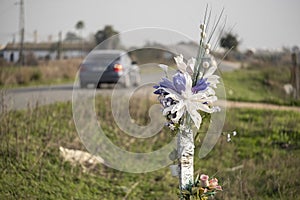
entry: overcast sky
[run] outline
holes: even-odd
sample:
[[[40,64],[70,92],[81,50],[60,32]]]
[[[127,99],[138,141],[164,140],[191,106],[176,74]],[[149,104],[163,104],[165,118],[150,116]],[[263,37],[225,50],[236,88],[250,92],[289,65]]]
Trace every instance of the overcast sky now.
[[[300,0],[213,0],[209,1],[201,0],[189,0],[187,1],[179,0],[90,0],[25,0],[25,29],[26,33],[25,37],[27,41],[32,41],[34,29],[38,31],[38,37],[39,41],[46,41],[49,35],[53,35],[53,40],[57,40],[58,31],[62,31],[64,35],[68,31],[75,31],[75,24],[80,20],[84,21],[85,27],[83,34],[86,36],[102,28],[107,24],[112,25],[118,32],[129,31],[135,29],[141,30],[144,27],[156,27],[183,34],[195,41],[199,39],[199,26],[203,18],[203,14],[207,3],[212,7],[214,17],[225,7],[224,16],[227,15],[227,31],[233,27],[233,32],[239,36],[242,48],[279,48],[283,46],[290,47],[296,45],[300,46]],[[11,41],[14,33],[18,42],[19,39],[18,35],[19,23],[19,6],[14,4],[20,0],[0,0],[0,44],[4,44]],[[159,38],[160,31],[154,31],[150,29],[144,31],[153,32],[153,37],[149,34],[135,34],[136,31],[129,32],[130,37],[122,38],[123,43],[131,45],[139,45],[146,41],[153,41],[157,38],[166,43],[170,42],[163,37]],[[180,37],[174,37],[172,41],[180,40]]]

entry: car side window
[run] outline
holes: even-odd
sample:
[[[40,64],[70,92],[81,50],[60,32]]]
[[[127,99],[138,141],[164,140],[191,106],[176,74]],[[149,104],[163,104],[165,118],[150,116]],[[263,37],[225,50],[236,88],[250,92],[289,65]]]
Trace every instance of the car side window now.
[[[126,66],[130,66],[131,62],[131,61],[128,55],[123,55],[124,62]]]

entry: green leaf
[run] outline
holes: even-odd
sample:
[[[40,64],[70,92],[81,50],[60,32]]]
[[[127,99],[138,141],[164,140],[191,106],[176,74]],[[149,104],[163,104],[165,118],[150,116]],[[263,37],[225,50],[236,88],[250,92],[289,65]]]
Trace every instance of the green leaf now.
[[[190,195],[190,192],[187,190],[183,190],[180,192],[184,195]]]
[[[195,184],[196,185],[198,183],[200,175],[199,177],[199,174],[198,174],[195,179],[194,185]]]
[[[196,187],[192,187],[192,195],[193,195],[197,194],[198,188]]]

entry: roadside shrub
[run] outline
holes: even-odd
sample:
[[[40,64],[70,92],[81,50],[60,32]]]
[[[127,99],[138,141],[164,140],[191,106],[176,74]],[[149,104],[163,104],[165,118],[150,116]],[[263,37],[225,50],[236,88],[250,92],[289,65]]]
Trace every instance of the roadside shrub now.
[[[31,69],[26,67],[21,67],[23,68],[19,68],[17,71],[15,76],[17,84],[21,85],[26,84],[28,84],[30,82],[31,78],[32,71]]]
[[[31,75],[30,80],[31,81],[36,81],[41,80],[42,75],[40,70],[38,69],[34,70],[33,71]]]
[[[68,60],[63,60],[47,61],[49,62],[44,61],[40,61],[38,66],[11,66],[7,65],[0,68],[0,85],[9,87],[13,85],[25,85],[34,82],[38,84],[50,84],[55,82],[59,82],[63,80],[71,80],[75,78],[78,68],[79,64],[81,63],[81,59],[72,59]],[[30,64],[35,64],[34,62]]]

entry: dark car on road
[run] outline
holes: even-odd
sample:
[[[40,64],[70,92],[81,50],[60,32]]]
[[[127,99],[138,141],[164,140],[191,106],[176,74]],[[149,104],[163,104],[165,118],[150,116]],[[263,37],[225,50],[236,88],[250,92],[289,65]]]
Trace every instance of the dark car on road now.
[[[120,50],[94,50],[85,58],[80,67],[79,77],[80,81],[80,87],[85,89],[88,85],[92,84],[96,87],[100,87],[102,83],[112,84],[119,83],[123,84],[124,87],[129,87],[133,85],[140,85],[140,72],[139,68],[136,63],[132,61],[128,54],[124,51]]]

